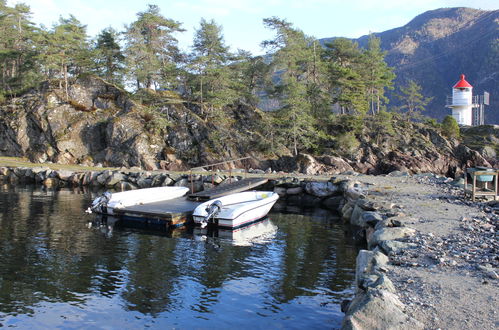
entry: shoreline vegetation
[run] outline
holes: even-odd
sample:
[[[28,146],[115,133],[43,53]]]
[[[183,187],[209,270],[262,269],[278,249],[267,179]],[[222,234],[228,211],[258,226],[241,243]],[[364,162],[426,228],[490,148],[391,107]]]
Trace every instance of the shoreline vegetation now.
[[[355,293],[353,299],[341,305],[345,314],[342,329],[389,328],[410,328],[414,329],[443,328],[470,328],[493,329],[497,318],[495,307],[499,298],[499,260],[496,253],[499,245],[495,236],[499,226],[499,202],[493,201],[472,202],[463,198],[463,189],[451,179],[429,173],[412,175],[404,172],[396,171],[386,175],[372,176],[351,172],[327,178],[283,176],[279,178],[274,177],[266,188],[274,190],[288,203],[309,207],[322,207],[340,212],[344,222],[354,226],[356,238],[367,245],[368,249],[360,251],[356,262]],[[6,167],[9,162],[26,165],[23,160],[1,157],[0,162],[0,179],[14,183],[30,177],[32,181],[42,183],[40,173],[58,180],[57,186],[84,184],[100,187],[128,188],[123,180],[138,188],[159,184],[192,186],[193,179],[199,189],[210,188],[211,182],[222,183],[227,179],[227,172],[205,174],[175,173],[123,172],[118,169],[101,169],[67,166],[57,169],[42,168],[38,166]],[[234,173],[234,180],[242,173]]]

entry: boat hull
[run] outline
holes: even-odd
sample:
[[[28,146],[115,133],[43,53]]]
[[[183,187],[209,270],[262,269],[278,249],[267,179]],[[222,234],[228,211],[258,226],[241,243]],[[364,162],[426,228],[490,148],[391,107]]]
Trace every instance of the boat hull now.
[[[103,214],[114,215],[116,210],[131,206],[139,205],[169,200],[183,196],[190,190],[185,187],[156,187],[154,188],[147,188],[114,193],[110,194],[107,201],[97,208],[92,208],[92,211]],[[97,205],[102,196],[95,199],[92,205]]]
[[[263,192],[255,191],[253,192],[246,192],[234,194],[226,196],[200,204],[194,211],[193,216],[194,222],[199,224],[203,223],[204,219],[208,215],[207,208],[216,201],[220,201],[222,205],[221,209],[208,222],[222,228],[236,229],[243,227],[255,222],[265,217],[278,199],[278,195],[273,192]]]

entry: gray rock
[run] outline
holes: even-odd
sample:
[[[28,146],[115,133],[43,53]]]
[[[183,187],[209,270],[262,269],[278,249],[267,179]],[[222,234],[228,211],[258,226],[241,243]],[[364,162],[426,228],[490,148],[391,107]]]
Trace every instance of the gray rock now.
[[[295,195],[302,194],[303,192],[303,188],[300,186],[296,187],[294,187],[288,188],[286,190],[286,195]]]
[[[345,195],[346,199],[351,202],[355,202],[360,198],[365,198],[364,190],[358,187],[353,187],[346,190]]]
[[[342,209],[340,213],[342,214],[342,218],[345,222],[349,222],[353,211],[353,209],[352,205],[348,204],[345,204],[345,205]]]
[[[305,191],[309,194],[318,197],[328,197],[333,195],[338,192],[339,192],[339,187],[331,182],[307,182],[305,185]]]
[[[152,179],[147,177],[142,177],[138,178],[136,183],[139,188],[141,189],[146,188],[150,188],[152,184]],[[186,178],[185,180],[187,180]]]
[[[175,182],[174,186],[182,187],[186,187],[190,188],[190,183],[188,179],[186,178],[182,178]]]
[[[357,287],[360,287],[362,279],[366,277],[374,271],[374,263],[373,265],[374,252],[366,250],[361,250],[358,254],[356,259],[356,263],[355,282]]]
[[[15,167],[12,171],[13,174],[17,176],[17,178],[21,178],[24,177],[26,172],[28,168],[22,167]]]
[[[175,181],[171,178],[168,176],[166,176],[163,181],[161,186],[170,186],[174,185]]]
[[[395,217],[390,217],[383,220],[377,223],[375,227],[376,230],[389,227],[401,227],[405,226],[405,223],[411,223],[417,221],[414,218],[406,216],[393,216]]]
[[[34,179],[36,183],[40,183],[44,181],[48,176],[46,171],[42,171],[35,174]]]
[[[123,181],[116,183],[117,184],[113,187],[117,190],[121,190],[123,191],[130,190],[134,190],[139,188],[135,185],[129,182],[125,181]]]
[[[156,174],[158,175],[154,175],[152,178],[151,186],[154,187],[158,187],[162,186],[162,185],[164,181],[167,176],[166,174]]]
[[[7,176],[9,173],[9,169],[6,167],[0,167],[0,176]]]
[[[104,186],[106,185],[107,181],[111,174],[110,171],[106,171],[108,170],[102,172],[97,176],[96,181],[99,185]]]
[[[375,231],[370,241],[368,241],[368,248],[372,249],[383,241],[394,240],[403,238],[414,235],[415,231],[414,229],[407,227],[387,227]]]
[[[322,201],[322,205],[327,208],[331,210],[337,210],[340,205],[344,202],[344,200],[343,196],[332,196],[328,198],[327,198]]]
[[[403,177],[410,176],[410,174],[408,172],[404,171],[397,171],[399,170],[391,172],[386,176],[395,177]]]
[[[379,245],[382,250],[389,255],[396,254],[398,254],[405,250],[412,249],[417,247],[417,244],[413,243],[409,243],[396,241],[392,240],[387,240],[389,241],[382,241]]]
[[[275,180],[274,181],[274,185],[276,186],[288,188],[292,188],[301,187],[301,180],[295,177],[285,177],[283,178],[279,178]]]
[[[219,184],[224,181],[224,178],[221,176],[217,174],[213,175],[209,175],[204,178],[204,182],[216,184]]]
[[[363,209],[356,204],[353,207],[352,213],[350,217],[350,224],[362,227],[364,227],[364,225],[361,220],[361,216],[364,211]]]
[[[73,171],[65,170],[57,170],[57,176],[60,180],[69,181],[70,177],[75,173]]]
[[[87,186],[92,185],[95,183],[96,183],[98,175],[100,174],[100,172],[88,171],[90,172],[86,172],[84,176],[82,181],[82,185]]]
[[[272,190],[280,196],[278,197],[282,197],[286,196],[287,189],[283,187],[274,187],[274,190]]]
[[[372,289],[364,293],[356,296],[349,305],[347,313],[341,328],[346,330],[355,329],[407,329],[416,330],[423,329],[424,325],[420,322],[410,317],[403,312],[404,306],[395,294],[385,290]]]
[[[389,258],[383,253],[380,251],[377,250],[373,251],[373,262],[376,269],[378,269],[387,265],[389,260]]]
[[[392,293],[396,293],[396,290],[392,282],[385,274],[381,273],[375,273],[377,274],[372,274],[363,279],[361,286],[362,289],[367,290],[372,289],[385,290]]]
[[[111,174],[106,182],[106,186],[108,187],[112,187],[116,185],[119,182],[124,181],[126,180],[126,176],[120,172],[112,172],[112,174]]]
[[[361,221],[364,225],[364,227],[370,226],[373,227],[379,222],[383,220],[383,218],[381,214],[377,212],[371,211],[365,211],[367,212],[363,212],[361,216]]]

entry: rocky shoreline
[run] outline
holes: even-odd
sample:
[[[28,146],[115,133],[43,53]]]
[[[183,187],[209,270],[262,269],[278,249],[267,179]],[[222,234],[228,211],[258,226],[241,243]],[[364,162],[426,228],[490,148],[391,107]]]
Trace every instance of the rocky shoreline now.
[[[341,308],[345,313],[342,329],[376,329],[497,328],[498,323],[494,308],[498,301],[499,265],[497,233],[499,229],[499,202],[471,202],[462,198],[462,188],[450,184],[452,179],[431,174],[410,175],[399,171],[383,176],[358,175],[354,172],[349,172],[321,181],[309,178],[287,177],[272,179],[262,189],[276,191],[287,204],[305,207],[321,207],[340,212],[344,222],[355,226],[357,238],[367,243],[368,250],[360,250],[356,263],[355,294],[351,301],[345,301]],[[184,174],[168,172],[153,173],[124,170],[83,171],[53,170],[45,167],[0,167],[0,182],[32,182],[49,187],[86,186],[102,189],[124,190],[160,186],[184,186],[197,191],[230,181],[241,179],[242,175],[233,175],[222,172],[215,174]],[[468,292],[448,297],[448,287],[467,287]],[[469,313],[468,299],[473,299],[476,312],[472,317]],[[487,309],[488,318],[483,316],[482,309]],[[455,275],[451,280],[445,277]]]
[[[463,198],[463,188],[449,184],[451,179],[428,174],[409,176],[403,172],[390,176],[381,177],[365,176],[356,178],[366,187],[361,195],[351,197],[342,210],[344,219],[363,227],[369,250],[361,250],[357,258],[356,281],[356,293],[352,300],[344,303],[343,308],[346,313],[342,329],[498,329],[499,319],[495,309],[499,301],[499,262],[497,233],[499,229],[499,201],[472,202]]]

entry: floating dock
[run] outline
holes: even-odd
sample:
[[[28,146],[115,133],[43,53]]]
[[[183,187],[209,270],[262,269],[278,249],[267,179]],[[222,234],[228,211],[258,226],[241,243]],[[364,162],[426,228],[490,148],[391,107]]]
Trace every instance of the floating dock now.
[[[157,225],[164,225],[168,227],[177,227],[183,225],[191,220],[194,209],[203,202],[208,200],[236,193],[246,191],[261,185],[267,183],[269,179],[259,178],[249,178],[221,185],[211,189],[191,194],[186,197],[182,197],[164,201],[148,203],[126,207],[118,209],[114,209],[115,216],[123,219],[136,220]]]
[[[182,225],[189,221],[195,208],[201,203],[189,200],[185,197],[175,199],[125,207],[120,209],[114,209],[115,216],[130,219],[134,219],[153,223],[154,224],[163,224],[174,227]]]
[[[202,191],[188,195],[189,200],[201,201],[205,201],[216,198],[232,194],[249,190],[256,187],[264,184],[268,182],[268,179],[262,178],[248,178],[226,184],[220,185],[208,190]]]

